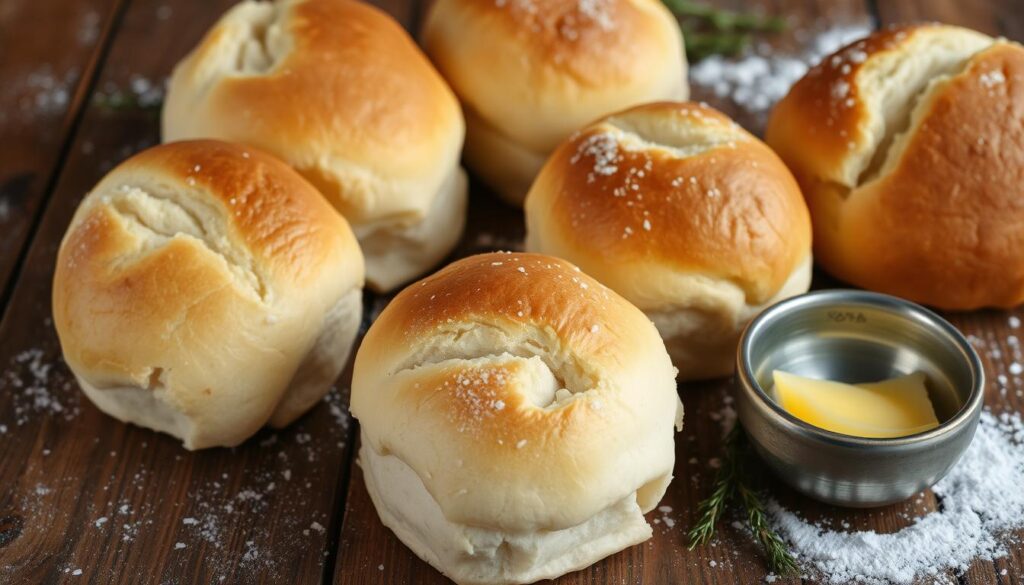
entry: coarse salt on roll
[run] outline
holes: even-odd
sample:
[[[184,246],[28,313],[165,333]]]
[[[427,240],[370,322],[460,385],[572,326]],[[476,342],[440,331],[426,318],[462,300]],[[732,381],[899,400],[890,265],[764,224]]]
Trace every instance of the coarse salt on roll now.
[[[459,162],[465,130],[458,100],[420,50],[397,22],[375,7],[353,0],[278,0],[274,2],[243,1],[228,11],[211,29],[197,47],[177,65],[169,82],[162,120],[163,141],[212,137],[259,147],[283,159],[318,188],[352,225],[366,258],[367,282],[378,291],[389,291],[433,267],[456,245],[464,225],[467,183]]]
[[[278,428],[287,425],[319,401],[334,382],[346,361],[360,323],[364,260],[346,222],[311,185],[282,162],[258,150],[214,141],[193,141],[163,145],[140,152],[109,172],[81,203],[60,246],[53,286],[54,321],[65,359],[85,393],[98,408],[120,420],[168,433],[182,440],[187,449],[237,445],[268,423]]]
[[[463,102],[467,120],[466,163],[506,200],[520,206],[530,184],[553,149],[573,131],[606,114],[644,102],[688,98],[687,67],[682,36],[677,21],[660,0],[436,0],[426,16],[421,35],[425,50]]]
[[[639,307],[656,323],[683,380],[724,376],[733,370],[739,334],[748,321],[767,305],[808,290],[811,276],[811,228],[807,209],[794,178],[771,149],[722,114],[702,104],[665,102],[640,106],[611,115],[574,134],[555,151],[536,180],[526,200],[527,249],[568,259]]]
[[[674,429],[681,424],[682,406],[676,393],[675,373],[659,335],[648,319],[627,301],[565,261],[541,255],[495,253],[465,258],[399,293],[370,328],[355,360],[351,409],[360,422],[362,437],[360,460],[369,492],[382,521],[414,552],[459,584],[528,583],[574,571],[652,536],[643,514],[655,508],[671,480],[674,460]]]
[[[830,273],[852,284],[946,309],[966,310],[982,307],[1012,307],[1024,302],[1024,107],[1024,46],[962,28],[934,24],[885,29],[850,45],[823,60],[793,87],[772,113],[765,139],[790,166],[808,200],[813,222],[816,260]]]

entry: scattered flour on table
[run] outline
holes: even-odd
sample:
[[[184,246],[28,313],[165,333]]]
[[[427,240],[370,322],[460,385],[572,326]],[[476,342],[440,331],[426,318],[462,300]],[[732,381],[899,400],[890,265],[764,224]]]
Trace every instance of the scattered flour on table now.
[[[831,583],[859,582],[872,585],[889,583],[908,584],[924,577],[941,577],[946,570],[965,571],[975,559],[992,559],[1007,556],[1007,544],[1014,541],[1011,532],[1024,526],[1024,424],[1019,414],[995,414],[985,411],[973,442],[961,460],[946,477],[932,488],[942,502],[942,509],[919,518],[914,524],[892,534],[880,534],[873,531],[855,532],[839,532],[808,522],[774,502],[769,505],[777,529],[790,543],[805,569],[816,571],[822,580]]]
[[[91,45],[97,41],[101,33],[102,17],[100,13],[94,11],[90,11],[83,16],[76,34],[76,40],[82,45]]]
[[[0,100],[5,104],[5,108],[0,108],[0,134],[17,129],[23,131],[38,131],[37,125],[40,117],[63,115],[71,101],[75,84],[79,78],[80,70],[76,67],[59,70],[47,63],[11,72],[13,81],[0,87]]]
[[[144,108],[156,107],[162,104],[164,100],[168,79],[156,80],[137,74],[133,74],[129,78],[127,87],[122,87],[111,81],[105,82],[100,91],[93,97],[94,101],[107,102],[130,98],[135,103]]]
[[[482,251],[523,251],[525,246],[522,238],[509,238],[488,232],[479,232],[473,240],[473,247]]]
[[[871,33],[872,29],[865,24],[834,27],[823,31],[809,38],[804,52],[796,55],[772,54],[769,49],[763,48],[738,58],[731,58],[715,55],[702,60],[692,66],[690,70],[690,79],[693,84],[710,88],[717,97],[730,99],[739,106],[755,114],[766,112],[789,91],[790,87],[823,58],[846,45]]]
[[[168,20],[172,16],[173,12],[173,7],[169,4],[163,4],[158,6],[156,12],[156,16],[158,20],[163,21]]]
[[[0,379],[0,389],[11,393],[13,405],[14,423],[18,426],[26,424],[34,414],[57,416],[70,421],[80,413],[80,398],[78,393],[74,392],[70,380],[65,376],[55,374],[56,360],[47,356],[47,352],[34,347],[16,354]]]
[[[996,338],[986,339],[970,333],[966,338],[980,355],[989,358],[997,369],[990,373],[993,381],[1001,396],[1006,396],[1011,393],[1015,394],[1017,398],[1024,398],[1024,348],[1020,339],[1016,334],[1009,334],[1004,339]],[[1013,330],[1019,329],[1021,324],[1020,317],[1012,314],[1007,320],[1007,324]]]
[[[737,419],[737,414],[733,406],[734,399],[731,395],[725,394],[722,399],[723,405],[721,409],[717,411],[712,411],[709,416],[714,421],[718,422],[720,426],[723,439],[731,431],[735,424]]]
[[[124,552],[152,540],[156,522],[168,518],[169,507],[179,508],[182,516],[170,548],[177,551],[202,544],[211,570],[243,576],[262,575],[278,580],[288,570],[278,557],[298,554],[326,535],[329,517],[317,507],[309,505],[326,481],[323,465],[311,466],[307,462],[336,459],[346,443],[352,420],[347,408],[347,392],[332,387],[320,407],[327,423],[316,434],[306,431],[302,422],[285,431],[269,433],[240,449],[255,459],[239,474],[222,474],[187,486],[188,497],[181,501],[153,488],[154,476],[169,477],[143,461],[100,479],[98,484],[89,488],[103,497],[87,505],[87,527],[108,537],[112,546]],[[80,393],[56,350],[34,347],[14,354],[0,376],[0,390],[8,395],[12,408],[1,414],[0,437],[20,432],[19,427],[37,425],[43,421],[70,422],[80,412]],[[51,475],[45,458],[27,473],[34,481],[18,492],[13,506],[34,526],[70,521],[68,508],[56,505],[56,500],[76,486],[77,478]],[[284,544],[273,539],[276,533],[299,534],[305,529],[309,534]],[[94,456],[120,457],[124,451],[102,448]],[[64,447],[60,443],[40,449],[44,453],[59,453]],[[0,565],[0,583],[5,583],[12,568]],[[183,487],[174,482],[165,493],[173,494]],[[269,510],[282,511],[281,515],[268,522]],[[202,456],[182,453],[174,460]],[[244,534],[244,547],[234,544]]]

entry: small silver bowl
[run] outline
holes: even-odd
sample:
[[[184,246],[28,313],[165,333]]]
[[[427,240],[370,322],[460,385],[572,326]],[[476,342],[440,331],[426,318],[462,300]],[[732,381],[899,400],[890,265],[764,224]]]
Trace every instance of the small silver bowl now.
[[[936,314],[916,304],[887,295],[851,290],[821,290],[785,300],[765,310],[747,326],[741,337],[737,357],[737,406],[739,418],[756,450],[779,477],[804,494],[831,504],[853,507],[881,506],[906,499],[940,480],[959,459],[974,436],[982,409],[984,388],[984,370],[975,351],[959,331]],[[772,374],[777,369],[807,377],[855,383],[879,381],[918,371],[926,373],[928,392],[941,425],[932,430],[905,437],[889,439],[860,438],[832,432],[810,425],[789,414],[768,394],[773,387]]]

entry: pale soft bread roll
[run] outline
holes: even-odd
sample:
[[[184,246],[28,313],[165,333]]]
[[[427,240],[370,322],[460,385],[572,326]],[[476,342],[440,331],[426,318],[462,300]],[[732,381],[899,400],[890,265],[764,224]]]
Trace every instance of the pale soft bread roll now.
[[[767,131],[767,141],[791,167],[807,198],[814,226],[815,256],[825,270],[852,284],[947,309],[972,309],[986,306],[1011,307],[1024,302],[1024,100],[1024,47],[961,28],[939,25],[924,25],[884,30],[839,51],[811,70],[774,109]]]
[[[382,520],[414,552],[459,584],[528,583],[574,571],[652,536],[643,514],[655,507],[670,483],[674,460],[674,427],[681,426],[682,406],[676,393],[673,367],[655,327],[638,309],[564,260],[540,255],[499,253],[468,257],[403,290],[372,325],[355,359],[351,410],[360,422],[362,442],[360,458],[369,491]]]
[[[402,27],[379,9],[351,0],[278,0],[274,2],[244,1],[229,10],[175,69],[169,83],[162,121],[163,141],[211,137],[257,146],[283,159],[314,184],[349,221],[365,253],[368,284],[385,292],[419,275],[438,263],[457,243],[464,225],[467,182],[459,163],[465,128],[457,99]]]
[[[436,0],[429,11],[421,32],[424,48],[463,102],[467,120],[466,163],[509,202],[520,205],[531,183],[552,150],[572,132],[602,116],[627,107],[651,101],[687,99],[686,64],[682,35],[674,17],[659,0]]]
[[[213,141],[194,141],[157,146],[137,154],[112,170],[82,201],[60,246],[53,287],[53,314],[64,357],[84,391],[97,407],[118,419],[167,433],[181,439],[187,449],[237,445],[268,423],[277,428],[289,424],[324,396],[344,366],[360,322],[363,261],[356,240],[344,220],[311,185],[283,163],[257,150]]]
[[[553,153],[526,199],[527,250],[567,258],[641,308],[656,324],[683,379],[721,377],[733,371],[737,339],[744,325],[765,306],[808,290],[811,275],[810,226],[808,212],[792,175],[768,147],[720,113],[702,104],[665,102],[641,106],[609,116],[573,135]]]

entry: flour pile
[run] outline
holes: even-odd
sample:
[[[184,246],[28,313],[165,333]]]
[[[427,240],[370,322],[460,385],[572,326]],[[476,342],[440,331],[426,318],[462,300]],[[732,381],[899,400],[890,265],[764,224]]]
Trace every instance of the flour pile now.
[[[941,501],[940,510],[921,517],[913,525],[891,534],[879,534],[873,531],[859,532],[838,532],[807,522],[772,501],[769,508],[780,534],[791,544],[803,567],[818,573],[823,580],[832,583],[857,582],[871,584],[897,583],[907,584],[923,577],[936,577],[948,570],[965,571],[975,559],[993,559],[1007,555],[1006,545],[1013,535],[1009,533],[1024,526],[1024,425],[1019,414],[995,414],[984,412],[975,438],[961,460],[946,477],[931,489]]]
[[[802,54],[794,55],[752,53],[736,59],[715,55],[696,63],[690,70],[690,79],[694,84],[711,88],[717,97],[730,99],[739,106],[753,113],[764,113],[785,95],[793,84],[807,73],[810,67],[815,65],[825,57],[846,45],[870,34],[873,28],[866,24],[831,28],[811,37]]]

